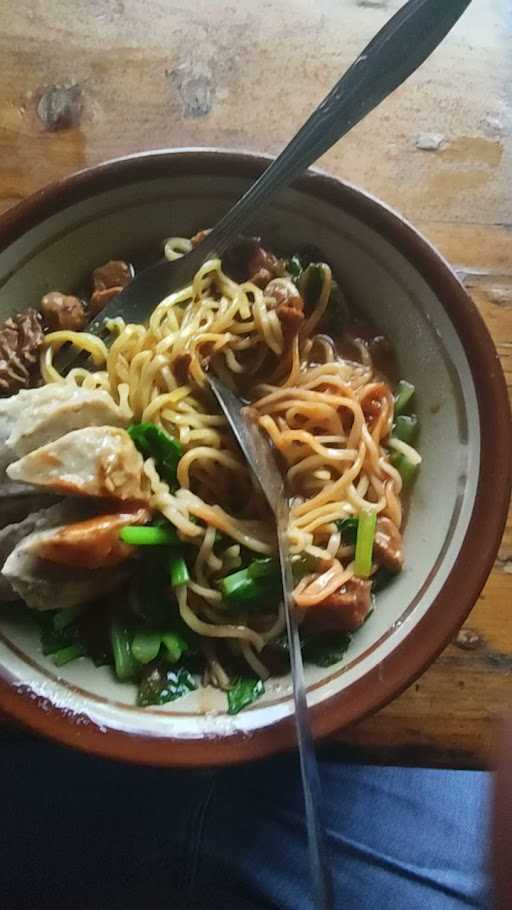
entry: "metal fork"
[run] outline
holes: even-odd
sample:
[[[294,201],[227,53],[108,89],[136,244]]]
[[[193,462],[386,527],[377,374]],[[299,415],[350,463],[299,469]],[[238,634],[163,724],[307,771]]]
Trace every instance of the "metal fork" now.
[[[169,294],[189,284],[200,266],[213,254],[222,255],[230,244],[252,223],[264,204],[312,164],[336,142],[378,105],[422,64],[446,35],[472,0],[409,0],[376,35],[280,154],[197,247],[181,258],[170,262],[164,260],[140,272],[121,294],[112,300],[96,319],[88,326],[87,331],[106,339],[105,320],[121,316],[128,322],[143,323],[159,301]],[[80,355],[73,348],[61,350],[55,364],[63,372],[69,369]]]

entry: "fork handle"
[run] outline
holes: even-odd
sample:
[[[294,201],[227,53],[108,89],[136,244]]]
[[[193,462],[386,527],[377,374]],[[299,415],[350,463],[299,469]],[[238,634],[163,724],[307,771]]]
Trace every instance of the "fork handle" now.
[[[235,236],[243,232],[261,206],[306,169],[413,73],[436,48],[468,6],[471,0],[410,0],[383,27],[329,93],[286,147],[197,248],[208,254],[212,251],[222,254]]]

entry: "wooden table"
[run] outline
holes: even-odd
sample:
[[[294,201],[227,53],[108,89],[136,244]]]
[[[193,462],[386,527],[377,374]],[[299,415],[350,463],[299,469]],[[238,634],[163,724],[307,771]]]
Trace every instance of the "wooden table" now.
[[[80,3],[0,0],[0,212],[55,178],[107,158],[149,148],[193,145],[234,147],[276,153],[382,23],[401,5],[401,0],[247,0],[198,0],[173,4],[165,0],[84,0]],[[375,193],[410,217],[455,266],[491,330],[510,384],[512,376],[512,112],[510,86],[512,79],[512,17],[509,0],[473,0],[473,5],[434,57],[400,90],[321,161],[320,166]],[[368,759],[473,767],[488,763],[494,719],[512,709],[512,528],[509,524],[491,577],[467,624],[467,628],[415,685],[379,714],[338,737]]]

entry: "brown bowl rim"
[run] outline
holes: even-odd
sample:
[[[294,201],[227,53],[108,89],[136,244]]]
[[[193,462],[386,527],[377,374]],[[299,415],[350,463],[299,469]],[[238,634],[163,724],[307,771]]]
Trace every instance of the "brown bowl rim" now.
[[[350,184],[315,170],[306,173],[292,184],[297,190],[336,205],[365,223],[395,246],[414,267],[441,301],[463,345],[474,381],[480,417],[480,468],[475,502],[465,537],[450,574],[425,615],[403,641],[384,661],[339,693],[311,709],[313,736],[320,738],[347,727],[381,708],[408,687],[444,649],[470,612],[492,568],[506,520],[511,484],[512,425],[504,377],[492,339],[477,309],[447,262],[410,223],[375,197]],[[167,766],[215,766],[263,758],[295,746],[294,722],[291,717],[248,734],[242,733],[205,740],[152,736],[100,727],[83,715],[71,715],[45,700],[44,705],[0,679],[0,710],[35,731],[70,746],[105,757],[144,764]],[[179,175],[232,175],[255,179],[272,159],[248,152],[198,148],[154,150],[111,160],[70,175],[47,186],[6,212],[0,220],[0,251],[29,230],[57,212],[83,200],[128,183]],[[493,440],[493,445],[484,445],[484,440]]]

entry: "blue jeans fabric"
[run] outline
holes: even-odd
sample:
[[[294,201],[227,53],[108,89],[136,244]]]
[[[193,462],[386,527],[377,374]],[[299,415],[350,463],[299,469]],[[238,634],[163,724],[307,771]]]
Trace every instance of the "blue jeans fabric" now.
[[[3,742],[0,751],[0,906],[6,910],[28,907],[118,908],[144,910],[161,907],[309,910],[312,906],[301,785],[297,759],[294,755],[232,769],[192,772],[132,767],[88,757],[41,741],[19,737]],[[483,773],[357,766],[321,759],[321,770],[335,891],[335,907],[350,910],[448,910],[487,906],[486,856],[489,778]]]

